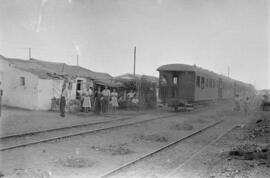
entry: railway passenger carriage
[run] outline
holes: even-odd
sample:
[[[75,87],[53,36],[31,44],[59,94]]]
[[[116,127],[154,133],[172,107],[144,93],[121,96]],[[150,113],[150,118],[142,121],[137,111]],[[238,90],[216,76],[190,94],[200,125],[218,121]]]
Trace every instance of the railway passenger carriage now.
[[[232,79],[215,73],[211,71],[203,69],[199,67],[183,64],[169,64],[161,66],[157,69],[160,73],[159,80],[159,96],[163,103],[167,103],[171,106],[180,106],[185,103],[192,103],[202,101],[221,99],[228,99],[233,98],[236,93],[245,96],[251,95],[254,91],[254,87],[252,85],[248,84],[238,81]]]

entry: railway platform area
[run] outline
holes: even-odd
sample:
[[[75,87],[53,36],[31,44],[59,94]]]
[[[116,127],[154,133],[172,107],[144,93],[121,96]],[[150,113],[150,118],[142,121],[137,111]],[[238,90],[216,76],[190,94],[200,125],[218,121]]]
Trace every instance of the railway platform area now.
[[[0,128],[1,132],[0,133],[0,137],[4,137],[12,135],[16,135],[25,133],[34,132],[52,129],[57,128],[68,127],[76,125],[90,124],[92,123],[103,122],[136,116],[146,114],[152,111],[126,111],[122,110],[114,113],[102,114],[98,115],[92,112],[86,113],[78,112],[80,113],[67,113],[66,117],[60,117],[58,112],[44,111],[33,111],[16,108],[4,107],[2,111],[1,121]]]

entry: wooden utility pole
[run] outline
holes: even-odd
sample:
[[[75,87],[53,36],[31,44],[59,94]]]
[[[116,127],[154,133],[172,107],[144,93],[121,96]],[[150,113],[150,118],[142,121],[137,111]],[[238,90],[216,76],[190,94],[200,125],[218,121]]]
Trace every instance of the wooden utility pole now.
[[[230,67],[228,65],[228,78],[230,75]]]
[[[77,66],[79,66],[79,55],[77,55]]]
[[[134,48],[134,61],[133,72],[134,78],[135,76],[136,72],[135,74],[136,68],[136,45]]]
[[[28,51],[29,53],[29,59],[31,59],[31,49],[30,47]]]

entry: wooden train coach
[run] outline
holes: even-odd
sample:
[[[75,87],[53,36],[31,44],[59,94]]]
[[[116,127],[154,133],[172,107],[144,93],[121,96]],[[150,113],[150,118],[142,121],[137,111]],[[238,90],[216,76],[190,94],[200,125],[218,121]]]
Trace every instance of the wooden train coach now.
[[[170,106],[175,107],[191,103],[202,101],[206,101],[220,99],[227,99],[234,98],[235,94],[239,94],[244,97],[252,95],[255,91],[254,86],[224,76],[220,75],[208,70],[195,66],[183,64],[170,64],[161,66],[157,69],[160,73],[159,78],[159,97],[164,104],[166,103]]]

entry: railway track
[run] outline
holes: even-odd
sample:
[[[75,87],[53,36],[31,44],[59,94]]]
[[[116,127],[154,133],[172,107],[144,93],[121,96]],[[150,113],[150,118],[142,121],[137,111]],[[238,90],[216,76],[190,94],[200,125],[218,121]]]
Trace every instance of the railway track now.
[[[145,119],[135,119],[131,117],[124,118],[108,121],[99,122],[87,124],[76,125],[67,127],[50,129],[46,130],[27,133],[12,135],[7,136],[5,137],[1,137],[0,145],[2,145],[0,149],[0,151],[4,151],[22,147],[24,147],[36,144],[48,142],[56,140],[60,140],[71,137],[93,133],[99,132],[101,131],[113,129],[138,124],[155,120],[168,118],[173,117],[178,115],[176,114],[169,114],[161,116]],[[15,144],[7,144],[4,142],[9,142],[13,141],[14,139]],[[31,138],[32,137],[38,137],[36,136],[41,137],[41,139]],[[97,126],[97,128],[86,128],[88,127],[92,127],[93,126]],[[17,142],[21,142],[20,141],[24,143],[21,143],[17,144]],[[73,128],[76,131],[72,131]],[[30,141],[25,141],[25,140],[29,140]],[[7,146],[3,146],[4,145],[9,145]],[[47,134],[48,136],[45,135]]]
[[[211,128],[217,125],[222,123],[223,121],[222,119],[221,121],[215,122],[215,123],[205,127],[199,130],[195,131],[190,134],[164,146],[158,149],[144,155],[138,158],[137,159],[127,163],[113,170],[106,173],[99,177],[100,178],[104,178],[113,177],[122,171],[131,167],[138,163],[146,160],[161,152],[171,148],[172,147],[182,142],[183,141],[188,139]]]
[[[44,133],[49,132],[60,130],[68,129],[73,128],[85,126],[96,125],[105,123],[109,123],[117,121],[131,119],[131,117],[126,117],[122,118],[114,120],[105,121],[90,123],[79,124],[65,127],[54,128],[50,129],[43,130],[30,132],[15,134],[13,134],[5,136],[0,137],[1,140],[3,140],[15,138],[28,136],[36,134]]]
[[[211,145],[215,143],[219,140],[229,132],[235,128],[236,127],[235,125],[231,127],[224,133],[223,133],[206,145],[200,149],[188,159],[184,161],[184,162],[179,165],[178,166],[178,167],[174,169],[164,176],[164,178],[172,178],[177,177],[177,173],[179,173],[181,169],[193,159],[204,151],[210,146],[208,145]]]

